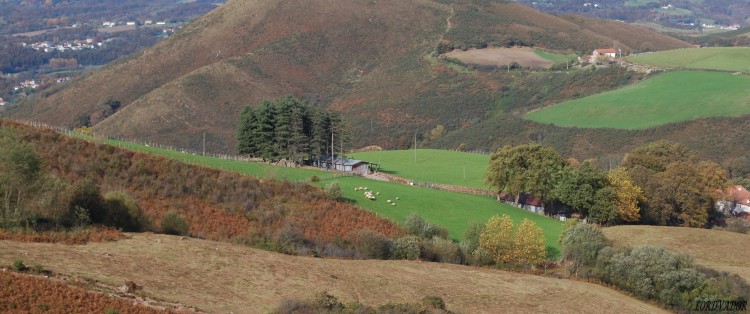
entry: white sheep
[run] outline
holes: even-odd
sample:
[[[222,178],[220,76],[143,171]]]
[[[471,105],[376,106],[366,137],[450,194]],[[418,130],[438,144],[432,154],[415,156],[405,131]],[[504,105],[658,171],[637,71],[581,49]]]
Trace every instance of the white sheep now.
[[[396,200],[399,200],[399,197],[396,197]]]
[[[388,201],[387,199],[387,203],[391,203],[391,202],[390,198]]]

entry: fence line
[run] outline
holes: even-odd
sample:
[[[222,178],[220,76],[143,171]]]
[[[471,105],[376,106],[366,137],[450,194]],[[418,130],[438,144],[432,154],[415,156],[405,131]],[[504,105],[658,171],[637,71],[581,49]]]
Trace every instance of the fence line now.
[[[199,151],[151,142],[116,137],[109,135],[102,135],[92,131],[89,136],[93,138],[95,142],[102,142],[105,140],[117,141],[109,145],[126,148],[128,148],[125,143],[132,143],[148,147],[152,147],[174,151],[197,156],[203,156],[225,160],[229,160],[245,162],[265,162],[261,159],[238,155],[208,153],[204,154]],[[497,192],[486,190],[438,183],[417,181],[410,180],[388,174],[380,173],[392,182],[434,189],[481,196],[495,197]],[[13,120],[32,127],[46,129],[70,136],[81,135],[86,135],[75,131],[68,128],[49,125],[41,122],[22,120]],[[317,176],[317,180],[323,181],[343,177],[359,176],[358,174],[347,172],[340,172],[321,176]],[[311,177],[296,180],[295,182],[312,182],[315,180]],[[187,163],[203,166],[207,166],[207,163],[192,161]],[[490,153],[483,151],[470,151],[469,153],[483,154],[487,155]],[[448,151],[460,151],[455,149],[445,149]],[[228,170],[220,166],[220,170]]]

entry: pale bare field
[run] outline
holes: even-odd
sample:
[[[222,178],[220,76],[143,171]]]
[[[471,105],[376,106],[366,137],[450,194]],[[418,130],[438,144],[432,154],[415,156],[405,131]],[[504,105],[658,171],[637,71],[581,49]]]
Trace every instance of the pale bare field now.
[[[737,274],[750,283],[750,239],[750,235],[724,231],[707,229],[651,226],[618,226],[603,229],[605,236],[617,244],[633,246],[638,245],[648,245],[659,246],[675,252],[688,254],[694,258],[696,264]]]
[[[32,244],[0,240],[0,265],[7,265],[17,258],[22,258],[27,265],[41,264],[46,268],[58,273],[89,278],[111,285],[121,285],[129,279],[142,286],[147,297],[174,302],[212,312],[257,313],[268,312],[282,300],[292,298],[309,298],[318,292],[327,291],[345,301],[356,300],[369,305],[377,305],[389,302],[415,302],[428,295],[441,296],[451,310],[469,313],[644,313],[664,312],[658,308],[605,287],[589,283],[466,266],[409,261],[345,260],[290,256],[224,243],[151,234],[133,234],[130,239],[114,242],[72,246],[51,244]]]
[[[496,66],[500,68],[508,66],[510,63],[515,62],[524,67],[537,68],[549,68],[553,63],[544,59],[535,54],[532,48],[524,47],[515,47],[513,48],[496,48],[474,49],[463,51],[459,50],[455,50],[445,54],[446,56],[458,59],[467,64],[490,66]]]

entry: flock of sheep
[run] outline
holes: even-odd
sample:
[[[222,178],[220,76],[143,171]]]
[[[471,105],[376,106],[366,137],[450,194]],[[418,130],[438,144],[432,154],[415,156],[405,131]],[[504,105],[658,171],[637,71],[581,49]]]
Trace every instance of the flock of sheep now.
[[[376,200],[376,195],[380,196],[380,192],[375,192],[373,195],[373,191],[369,191],[367,187],[359,187],[355,188],[355,191],[366,191],[363,193],[365,198],[372,200]],[[385,201],[392,206],[396,206],[396,202],[389,199],[389,200]],[[396,197],[396,200],[399,200],[399,197]]]

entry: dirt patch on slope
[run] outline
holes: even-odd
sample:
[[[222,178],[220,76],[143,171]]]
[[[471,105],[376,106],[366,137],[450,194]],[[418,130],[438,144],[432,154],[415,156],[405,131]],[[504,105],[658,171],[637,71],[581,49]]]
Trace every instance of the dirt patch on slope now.
[[[549,68],[553,63],[536,55],[532,49],[527,47],[516,47],[512,48],[499,48],[471,49],[466,51],[456,50],[445,54],[447,57],[456,58],[467,64],[503,68],[514,62],[524,67],[528,67],[534,69],[545,68]]]

